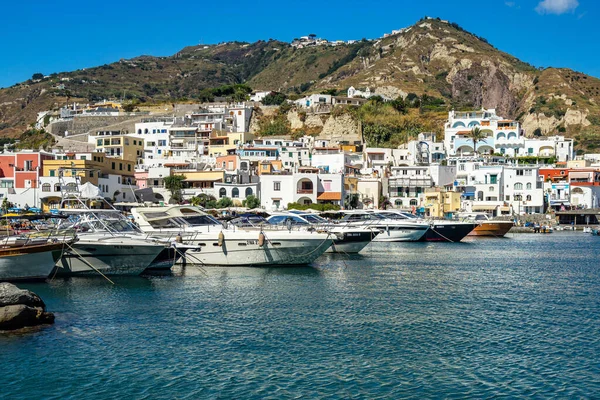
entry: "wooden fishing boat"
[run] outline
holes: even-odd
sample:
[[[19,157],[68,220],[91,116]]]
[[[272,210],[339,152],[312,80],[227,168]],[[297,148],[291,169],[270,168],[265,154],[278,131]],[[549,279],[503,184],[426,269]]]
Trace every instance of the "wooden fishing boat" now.
[[[46,279],[50,274],[54,268],[56,261],[60,258],[63,248],[74,241],[69,241],[62,241],[41,243],[34,241],[29,244],[5,244],[0,247],[0,281],[42,280]]]

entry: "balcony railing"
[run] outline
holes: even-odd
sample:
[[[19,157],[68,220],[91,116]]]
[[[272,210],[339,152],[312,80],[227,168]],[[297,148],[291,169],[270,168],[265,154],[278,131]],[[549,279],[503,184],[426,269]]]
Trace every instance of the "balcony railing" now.
[[[297,194],[312,194],[314,191],[314,189],[303,189],[299,188],[298,190],[297,188]]]

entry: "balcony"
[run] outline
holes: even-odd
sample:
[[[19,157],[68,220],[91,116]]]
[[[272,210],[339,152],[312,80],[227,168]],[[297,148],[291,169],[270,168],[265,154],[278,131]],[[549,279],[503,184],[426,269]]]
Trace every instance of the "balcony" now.
[[[297,189],[297,194],[313,194],[314,190],[312,189],[299,189],[301,188]]]

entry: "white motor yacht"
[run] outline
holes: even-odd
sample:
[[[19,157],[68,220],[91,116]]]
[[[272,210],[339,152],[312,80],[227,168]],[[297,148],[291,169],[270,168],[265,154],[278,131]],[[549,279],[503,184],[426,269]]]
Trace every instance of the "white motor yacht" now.
[[[178,236],[177,240],[188,246],[197,246],[186,251],[185,259],[191,263],[220,266],[256,266],[309,264],[322,254],[331,246],[333,239],[332,234],[298,230],[272,229],[267,226],[261,227],[237,227],[232,224],[223,224],[197,207],[186,205],[175,205],[159,207],[138,207],[131,210],[132,215],[142,231],[155,237],[169,237]]]
[[[103,209],[99,210],[91,209],[61,209],[62,214],[71,216],[67,220],[63,220],[58,229],[74,229],[77,233],[78,241],[65,251],[62,257],[57,264],[57,275],[94,275],[100,273],[107,275],[138,275],[148,267],[165,248],[165,241],[154,240],[136,230],[117,210]]]
[[[351,211],[340,211],[344,215],[339,224],[341,226],[375,228],[380,231],[373,241],[386,241],[390,242],[411,241],[419,241],[426,233],[430,226],[428,223],[419,221],[393,219],[379,213],[378,210],[371,211],[361,210],[353,210]]]
[[[418,217],[410,213],[394,209],[389,210],[379,210],[376,212],[388,218],[404,221],[405,222],[426,223],[430,225],[429,229],[419,241],[440,242],[459,242],[473,230],[477,225],[471,222],[446,220],[427,220]]]
[[[281,226],[292,227],[290,226],[325,230],[335,235],[332,246],[326,251],[332,253],[358,253],[370,243],[380,232],[378,229],[359,226],[355,227],[351,226],[343,226],[335,224],[324,218],[312,213],[296,211],[274,213],[266,219],[268,223]]]

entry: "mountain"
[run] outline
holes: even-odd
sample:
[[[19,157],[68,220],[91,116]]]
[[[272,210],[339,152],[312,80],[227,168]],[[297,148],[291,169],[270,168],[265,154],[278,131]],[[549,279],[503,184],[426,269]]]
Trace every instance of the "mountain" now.
[[[67,100],[88,102],[108,98],[138,99],[142,102],[172,102],[184,99],[206,99],[210,94],[207,89],[227,84],[244,83],[258,90],[275,90],[296,95],[334,89],[342,93],[350,86],[360,88],[369,87],[377,93],[393,98],[411,93],[443,99],[446,108],[496,108],[501,116],[520,119],[528,135],[564,134],[576,138],[580,148],[592,150],[600,138],[600,80],[562,67],[539,69],[495,48],[484,39],[466,31],[456,24],[426,17],[414,25],[382,39],[330,46],[294,47],[287,43],[271,40],[252,43],[230,42],[217,45],[189,46],[170,57],[143,56],[98,67],[50,75],[38,82],[28,81],[0,91],[0,135],[14,135],[35,120],[37,112],[65,104]]]

